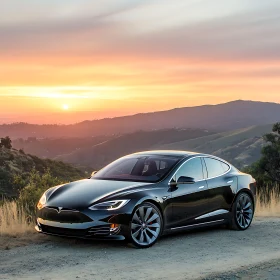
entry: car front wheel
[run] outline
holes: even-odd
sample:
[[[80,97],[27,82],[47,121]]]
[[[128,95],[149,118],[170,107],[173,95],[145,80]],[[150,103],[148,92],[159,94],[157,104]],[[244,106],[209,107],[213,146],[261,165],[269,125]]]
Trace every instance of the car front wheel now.
[[[146,248],[151,246],[156,243],[161,234],[163,225],[163,221],[161,213],[159,209],[153,204],[149,202],[144,202],[144,203],[136,207],[133,213],[127,235],[128,239],[137,247],[142,248]]]

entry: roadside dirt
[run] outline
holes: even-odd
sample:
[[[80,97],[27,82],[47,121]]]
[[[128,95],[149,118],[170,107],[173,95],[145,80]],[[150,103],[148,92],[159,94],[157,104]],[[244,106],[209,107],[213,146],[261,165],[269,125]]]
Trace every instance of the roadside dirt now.
[[[51,237],[46,235],[39,235],[35,232],[31,233],[33,234],[28,233],[24,234],[18,234],[6,236],[0,236],[0,253],[1,255],[1,250],[9,250],[13,248],[18,247],[26,246],[32,244],[39,244],[44,243],[50,241],[52,241]]]
[[[241,280],[239,279],[246,280],[256,279],[269,280],[279,280],[280,278],[280,259],[279,259],[277,260],[276,260],[264,263],[254,266],[249,266],[245,269],[232,271],[227,273],[214,274],[200,280]]]
[[[140,250],[127,246],[124,242],[110,241],[88,241],[58,238],[50,238],[47,243],[32,245],[0,251],[0,279],[112,279],[116,280],[123,279],[219,279],[280,279],[280,218],[255,218],[251,227],[246,231],[232,231],[222,228],[217,228],[200,231],[192,231],[164,237],[152,248]]]

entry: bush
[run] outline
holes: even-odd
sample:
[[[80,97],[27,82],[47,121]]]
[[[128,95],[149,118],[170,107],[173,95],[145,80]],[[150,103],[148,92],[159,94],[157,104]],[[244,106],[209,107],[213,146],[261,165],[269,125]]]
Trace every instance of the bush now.
[[[45,171],[44,175],[40,175],[40,173],[34,169],[33,169],[29,175],[27,182],[28,182],[26,186],[20,191],[19,200],[18,200],[21,205],[26,209],[28,215],[30,215],[34,216],[36,209],[36,205],[44,192],[51,187],[64,183],[62,181],[57,178],[52,176],[49,170]]]
[[[13,148],[12,147],[12,143],[11,145],[12,142],[9,136],[7,136],[5,137],[0,139],[0,148],[3,147],[9,149]]]
[[[263,188],[265,186],[271,186],[271,188],[275,188],[274,186],[280,183],[280,123],[276,123],[273,127],[272,133],[267,134],[263,136],[266,143],[262,150],[262,155],[259,161],[256,162],[250,166],[244,169],[244,171],[253,175],[257,181],[259,186]]]

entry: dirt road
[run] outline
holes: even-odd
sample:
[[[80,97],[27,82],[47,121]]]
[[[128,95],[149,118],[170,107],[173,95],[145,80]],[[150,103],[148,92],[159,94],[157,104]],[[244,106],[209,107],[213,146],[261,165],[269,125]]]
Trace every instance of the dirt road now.
[[[256,218],[249,230],[237,232],[221,228],[211,229],[200,231],[195,231],[164,237],[152,248],[141,250],[132,248],[121,242],[112,241],[108,242],[86,241],[57,238],[52,238],[49,242],[39,245],[33,245],[0,251],[0,279],[105,279],[192,279],[196,278],[207,279],[240,279],[240,275],[250,279],[250,273],[255,273],[256,277],[266,269],[268,274],[270,273],[277,277],[272,279],[280,279],[280,270],[278,269],[280,261],[280,218]]]
[[[277,260],[271,261],[260,264],[253,266],[249,266],[244,269],[240,269],[233,271],[232,271],[225,273],[221,273],[209,275],[203,279],[212,280],[238,280],[240,279],[245,280],[260,279],[275,280],[279,280],[280,278],[280,259]]]

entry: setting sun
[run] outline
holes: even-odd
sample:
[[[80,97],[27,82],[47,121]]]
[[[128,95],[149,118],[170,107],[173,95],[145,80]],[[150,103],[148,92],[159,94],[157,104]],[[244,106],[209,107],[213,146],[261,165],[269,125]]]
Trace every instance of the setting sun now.
[[[67,104],[63,104],[62,107],[63,110],[68,110],[69,109],[69,105]]]

